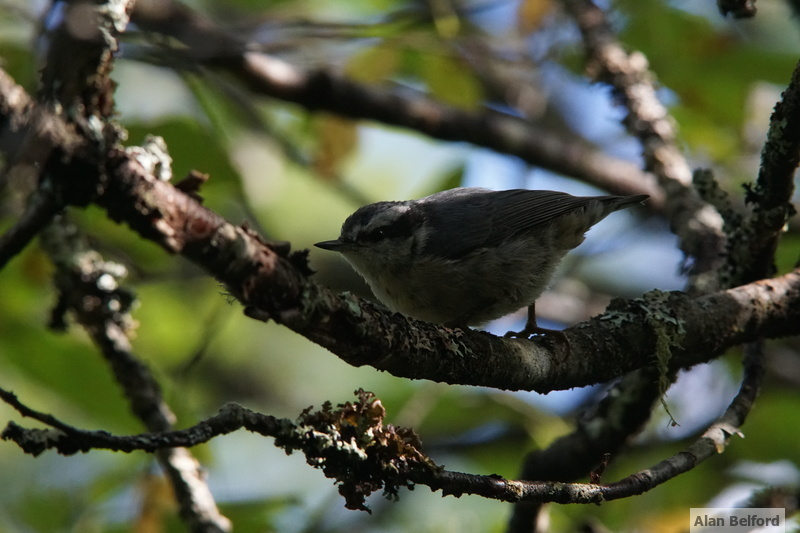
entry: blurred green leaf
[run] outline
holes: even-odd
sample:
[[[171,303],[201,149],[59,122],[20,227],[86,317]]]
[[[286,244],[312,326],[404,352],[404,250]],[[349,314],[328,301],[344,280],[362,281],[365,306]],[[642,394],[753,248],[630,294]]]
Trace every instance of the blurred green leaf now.
[[[358,386],[374,391],[387,409],[386,423],[409,426],[420,435],[425,450],[448,468],[516,477],[525,454],[570,431],[574,421],[535,407],[525,395],[405,380],[366,367],[355,368],[284,327],[249,320],[218,283],[194,266],[112,222],[101,209],[68,209],[99,252],[131,270],[125,283],[140,299],[133,349],[152,369],[181,428],[199,421],[230,400],[279,417],[295,418],[306,406],[349,401]],[[368,121],[341,123],[290,103],[253,95],[234,79],[211,68],[175,74],[156,64],[118,74],[128,99],[119,118],[130,133],[127,145],[137,145],[148,135],[162,135],[173,159],[174,183],[195,169],[211,177],[200,192],[207,206],[236,224],[247,221],[267,236],[289,240],[295,250],[336,236],[344,218],[365,202],[416,197],[461,185],[478,151],[465,143],[444,143],[404,129]],[[520,88],[546,76],[549,61],[582,73],[584,56],[571,25],[545,2],[526,2],[498,17],[496,6],[431,5],[387,0],[361,0],[345,3],[235,0],[191,4],[242,37],[255,36],[272,53],[302,70],[322,68],[378,88],[398,83],[461,109],[477,110],[486,104],[482,81],[498,67]],[[765,4],[754,21],[737,22],[704,12],[699,4],[618,0],[610,14],[625,47],[646,54],[692,159],[712,159],[732,195],[741,195],[737,183],[754,179],[759,140],[748,128],[766,122],[764,107],[749,107],[757,86],[784,87],[797,58],[787,33],[775,36],[776,6]],[[297,456],[285,458],[269,439],[232,435],[195,448],[224,512],[241,531],[347,531],[502,531],[510,511],[508,504],[471,497],[443,498],[424,487],[402,492],[397,504],[373,496],[374,515],[344,512],[335,486]],[[14,390],[24,402],[77,426],[124,434],[142,431],[103,359],[79,326],[58,335],[45,327],[55,299],[51,264],[33,243],[0,272],[0,386]],[[74,457],[26,456],[9,442],[0,447],[0,478],[10,481],[0,488],[0,531],[129,531],[143,515],[143,498],[148,494],[165,505],[155,506],[150,529],[184,530],[167,497],[143,481],[157,470],[152,455],[99,452]],[[795,392],[769,383],[743,430],[748,439],[734,438],[727,452],[641,496],[597,506],[549,506],[554,530],[576,531],[592,520],[617,532],[681,526],[687,507],[702,506],[739,480],[728,470],[741,460],[798,461],[793,428],[798,426]],[[32,42],[35,25],[0,6],[0,55],[2,66],[29,88],[41,67]],[[649,431],[613,458],[602,480],[619,480],[679,452],[697,436],[674,442]],[[341,258],[313,249],[309,258],[318,282],[343,290],[368,292]],[[800,237],[789,231],[777,251],[780,272],[791,270],[800,254]],[[590,105],[565,83],[564,110],[583,114]],[[152,97],[132,98],[151,86],[166,87],[160,115]],[[125,46],[150,46],[168,54],[170,47],[136,34]],[[1,199],[4,232],[18,215]],[[27,423],[6,405],[0,405],[2,418]],[[493,103],[521,96],[514,90],[492,95]],[[319,146],[330,149],[321,165],[312,168]],[[735,348],[725,361],[738,372]],[[598,122],[618,119],[585,113]],[[151,84],[157,73],[169,80]]]
[[[471,71],[459,60],[445,54],[431,53],[425,55],[422,59],[420,75],[427,85],[431,93],[435,98],[453,106],[466,109],[475,109],[479,104],[483,95],[483,91],[479,82]]]
[[[398,48],[389,44],[382,43],[375,46],[367,48],[351,57],[348,62],[346,68],[347,75],[354,80],[369,83],[375,83],[392,78],[396,73],[400,65],[401,53]]]

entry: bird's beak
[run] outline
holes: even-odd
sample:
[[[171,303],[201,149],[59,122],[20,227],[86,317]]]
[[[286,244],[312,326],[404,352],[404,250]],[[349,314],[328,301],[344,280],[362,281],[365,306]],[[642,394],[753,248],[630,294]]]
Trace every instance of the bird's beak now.
[[[334,251],[341,251],[348,248],[347,243],[337,239],[338,240],[332,240],[319,242],[313,245],[322,249]]]

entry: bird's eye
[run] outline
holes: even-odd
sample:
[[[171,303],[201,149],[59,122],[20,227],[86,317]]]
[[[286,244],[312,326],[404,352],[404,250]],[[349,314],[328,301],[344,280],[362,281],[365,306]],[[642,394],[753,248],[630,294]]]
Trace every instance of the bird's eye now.
[[[359,231],[358,240],[368,243],[374,243],[389,240],[407,238],[411,236],[413,229],[411,225],[411,218],[407,216],[402,216],[393,219],[389,222],[369,228],[363,228]]]
[[[377,228],[371,231],[365,235],[365,240],[375,242],[386,238],[388,233],[386,227],[380,227],[382,228]]]

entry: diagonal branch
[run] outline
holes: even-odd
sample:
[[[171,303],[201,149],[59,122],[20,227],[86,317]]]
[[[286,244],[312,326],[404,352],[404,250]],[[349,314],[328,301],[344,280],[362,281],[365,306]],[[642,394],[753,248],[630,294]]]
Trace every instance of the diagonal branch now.
[[[133,353],[128,336],[134,322],[129,313],[135,297],[118,285],[118,280],[126,274],[123,266],[104,261],[100,255],[89,247],[84,237],[74,225],[62,219],[56,224],[51,225],[43,235],[42,244],[56,266],[55,280],[59,293],[59,313],[70,311],[88,333],[107,361],[131,406],[131,410],[144,424],[148,431],[158,432],[171,430],[176,418],[163,398],[161,388],[148,367]],[[195,532],[219,533],[232,530],[228,519],[220,514],[204,477],[201,465],[186,448],[164,448],[156,452],[157,458],[173,487],[183,521]],[[62,317],[56,315],[52,321],[57,324],[65,323]]]
[[[794,187],[795,172],[800,162],[800,61],[792,73],[790,82],[775,107],[772,115],[766,141],[762,150],[760,168],[755,188],[748,189],[745,201],[753,207],[744,226],[736,236],[736,244],[741,252],[736,256],[750,260],[740,266],[742,270],[736,279],[745,282],[775,274],[774,255],[782,232],[789,219],[796,211],[792,203]]]
[[[692,469],[705,460],[724,451],[732,435],[741,435],[738,428],[743,424],[757,397],[764,374],[763,361],[763,341],[758,341],[747,345],[744,364],[745,370],[744,378],[737,395],[720,418],[709,427],[700,438],[684,450],[660,462],[651,468],[630,476],[610,485],[606,494],[611,499],[639,494]]]
[[[616,455],[634,433],[639,431],[650,417],[653,406],[660,394],[659,389],[655,384],[658,379],[658,372],[651,368],[628,374],[609,392],[591,416],[581,420],[574,431],[553,441],[547,448],[531,451],[524,460],[520,478],[526,480],[571,481],[583,478],[605,460]],[[535,526],[541,506],[540,502],[521,502],[514,507],[507,529],[507,533],[528,533],[535,530]]]
[[[45,169],[38,190],[32,195],[23,217],[0,240],[0,269],[60,212],[65,202],[47,182],[47,160],[71,157],[76,147],[86,147],[74,138],[73,122],[110,142],[116,139],[117,130],[104,121],[98,130],[89,116],[109,118],[113,110],[113,84],[109,76],[118,36],[127,27],[129,11],[133,8],[134,0],[116,0],[93,3],[82,0],[63,4],[53,11],[45,64],[42,70],[38,99],[42,106],[36,110],[31,100],[4,72],[0,75],[0,108],[4,116],[0,124],[0,146],[12,155],[14,163],[29,163],[37,168],[37,174]],[[55,116],[68,117],[68,121],[58,121]],[[49,117],[45,109],[54,111]]]
[[[134,0],[109,0],[105,2],[79,0],[52,7],[47,35],[46,63],[42,73],[39,91],[40,105],[23,139],[42,137],[39,124],[65,124],[62,130],[47,138],[45,153],[33,162],[41,165],[44,177],[28,208],[28,212],[44,213],[35,219],[39,223],[20,226],[31,228],[30,235],[41,229],[64,204],[71,202],[87,203],[102,180],[102,163],[107,146],[114,145],[120,140],[120,130],[111,119],[114,111],[113,82],[110,77],[119,34],[126,29]],[[58,312],[71,310],[101,349],[123,388],[133,410],[151,431],[170,430],[174,416],[164,402],[158,384],[145,366],[133,354],[127,337],[132,296],[115,285],[122,267],[105,262],[85,244],[74,228],[68,225],[52,225],[43,235],[43,243],[57,266],[56,282],[60,292]],[[230,530],[230,522],[219,513],[197,462],[186,449],[160,449],[158,457],[173,486],[183,519],[193,531],[219,533]],[[53,187],[48,178],[63,178],[59,171],[65,164],[77,167],[76,173],[88,172],[99,175],[94,182],[82,182],[89,187],[82,189],[61,182]],[[81,132],[81,155],[70,145],[59,143],[58,133],[66,137],[70,131]],[[19,101],[11,103],[5,111],[24,119],[29,107]],[[47,192],[49,201],[43,209],[35,201]],[[53,323],[63,324],[62,317],[57,316]]]
[[[277,246],[261,243],[244,228],[235,228],[201,206],[197,206],[163,182],[132,180],[114,180],[121,184],[127,182],[126,190],[111,189],[99,201],[112,215],[129,223],[135,230],[207,268],[244,303],[327,348],[354,365],[369,364],[402,376],[490,386],[542,390],[579,386],[588,368],[593,369],[591,380],[604,381],[638,367],[648,366],[654,340],[643,320],[650,304],[646,301],[630,303],[593,320],[565,331],[573,348],[566,361],[541,345],[513,339],[502,340],[482,332],[453,330],[394,315],[377,306],[348,295],[335,295],[304,277],[302,257]],[[789,304],[798,297],[799,272],[780,278],[706,296],[695,301],[685,295],[671,294],[665,312],[681,321],[686,329],[686,345],[672,355],[682,364],[695,364],[717,356],[727,346],[765,334],[794,334],[793,321],[800,312]],[[135,163],[127,160],[119,169],[126,179],[136,176]],[[592,340],[595,336],[610,340],[601,347]],[[136,205],[136,209],[123,210],[125,205]],[[171,202],[157,200],[167,194]],[[716,309],[713,318],[705,309]],[[133,199],[149,199],[132,204]],[[138,191],[129,186],[142,186]]]
[[[696,261],[693,271],[699,274],[712,271],[719,265],[724,246],[721,217],[711,206],[703,202],[692,186],[692,172],[677,145],[674,124],[665,107],[659,102],[645,56],[637,52],[628,53],[617,40],[603,11],[590,0],[563,0],[565,6],[580,28],[592,74],[595,79],[609,84],[628,111],[623,121],[630,134],[638,138],[642,144],[645,168],[654,174],[665,194],[664,212],[671,222],[671,229],[680,237],[682,251]],[[710,278],[703,283],[712,283]]]
[[[62,208],[54,196],[52,186],[48,184],[37,189],[31,196],[23,214],[17,222],[0,237],[0,270],[47,226]]]
[[[732,280],[734,284],[751,282],[774,274],[774,254],[781,228],[794,211],[790,201],[793,188],[793,174],[800,158],[800,63],[773,115],[767,142],[764,146],[758,184],[746,199],[756,206],[749,224],[737,225],[728,236],[726,271],[733,271],[735,275],[722,277],[723,284]],[[630,111],[626,122],[630,131],[641,137],[647,160],[663,185],[670,185],[670,180],[687,182],[688,168],[674,143],[674,134],[666,112],[657,100],[648,76],[645,58],[637,54],[627,54],[615,41],[602,11],[589,0],[564,0],[581,28],[589,55],[599,66],[599,78],[611,83]],[[742,425],[757,396],[763,376],[763,339],[747,344],[745,349],[744,374],[740,391],[723,416],[705,432],[703,436],[686,450],[661,462],[652,470],[632,476],[615,484],[610,494],[617,490],[627,494],[638,485],[648,488],[688,470],[707,458],[723,450],[729,437]],[[756,10],[750,2],[719,3],[722,12],[734,11],[736,16],[753,16]],[[719,245],[709,250],[718,256],[722,250]],[[667,195],[681,201],[677,190]],[[718,231],[719,224],[716,216],[713,228]]]
[[[39,177],[41,162],[46,161],[57,146],[62,153],[73,154],[82,143],[82,139],[76,135],[70,126],[55,116],[39,110],[23,88],[16,84],[6,72],[0,70],[0,148],[8,157],[8,163],[0,178],[0,188],[9,187],[9,176],[22,167],[27,167],[35,177]],[[28,197],[25,210],[15,224],[0,237],[0,270],[31,241],[56,215],[63,207],[63,201],[57,198],[52,183],[40,179],[39,187]]]
[[[796,333],[794,320],[800,318],[800,306],[792,306],[799,296],[800,272],[692,300],[688,295],[654,293],[645,299],[621,304],[605,315],[565,330],[572,347],[571,354],[560,354],[545,342],[534,343],[518,339],[499,339],[484,332],[450,329],[409,319],[351,295],[337,295],[307,279],[304,253],[291,253],[286,245],[263,242],[245,228],[235,227],[167,184],[145,174],[137,163],[120,154],[112,160],[108,173],[117,177],[98,201],[116,221],[124,221],[141,235],[201,265],[227,287],[229,291],[258,316],[270,318],[320,344],[355,366],[368,364],[398,376],[503,388],[546,391],[605,381],[635,369],[648,366],[656,343],[647,318],[651,312],[653,320],[678,321],[685,329],[685,344],[673,352],[673,365],[686,366],[709,360],[720,354],[726,347],[762,336],[788,335]]]
[[[654,183],[652,177],[631,163],[608,155],[528,121],[488,110],[472,112],[462,110],[413,94],[360,84],[329,70],[304,71],[275,57],[253,51],[239,38],[229,34],[195,11],[178,2],[169,0],[152,9],[146,4],[139,5],[133,14],[133,20],[144,29],[168,35],[188,46],[188,59],[223,70],[237,77],[254,93],[298,104],[310,111],[325,111],[354,119],[368,119],[417,131],[433,138],[451,141],[464,141],[518,157],[536,166],[581,179],[617,194],[647,193],[652,197],[648,204],[658,209],[664,200],[663,193]]]

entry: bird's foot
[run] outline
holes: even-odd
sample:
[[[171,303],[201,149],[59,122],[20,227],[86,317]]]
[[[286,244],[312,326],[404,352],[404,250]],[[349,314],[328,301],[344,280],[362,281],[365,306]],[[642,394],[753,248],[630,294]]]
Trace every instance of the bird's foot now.
[[[553,338],[557,338],[563,348],[565,357],[569,356],[571,350],[569,340],[563,331],[544,328],[539,327],[536,322],[534,305],[532,303],[528,310],[529,312],[525,327],[520,332],[510,331],[505,334],[503,338],[524,338],[530,340],[536,336],[540,336]]]

